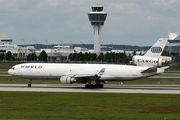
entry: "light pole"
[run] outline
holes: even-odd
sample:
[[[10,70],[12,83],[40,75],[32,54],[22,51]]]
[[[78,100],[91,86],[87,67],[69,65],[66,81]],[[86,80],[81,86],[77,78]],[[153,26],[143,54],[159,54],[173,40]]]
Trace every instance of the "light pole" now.
[[[71,48],[75,49],[74,48],[74,43],[71,41],[70,41],[72,45],[71,44]]]
[[[24,43],[24,47],[25,45],[25,40],[23,39],[22,40]]]
[[[113,64],[113,42],[111,42],[112,46],[111,55],[111,61]]]
[[[83,45],[82,41],[80,41],[81,45],[81,49],[82,47],[82,43]]]
[[[60,41],[63,47],[63,41],[60,40]]]
[[[112,46],[112,51],[113,49],[113,42],[111,42]]]
[[[25,41],[23,38],[22,40],[24,43],[24,47],[25,53],[24,57],[26,57],[26,52]]]
[[[102,43],[101,48],[102,53],[103,51],[104,43],[102,42],[100,43]]]
[[[36,48],[34,49],[37,49],[37,40],[33,40],[35,41],[35,46]]]
[[[48,40],[45,40],[47,44],[47,50],[48,48]]]

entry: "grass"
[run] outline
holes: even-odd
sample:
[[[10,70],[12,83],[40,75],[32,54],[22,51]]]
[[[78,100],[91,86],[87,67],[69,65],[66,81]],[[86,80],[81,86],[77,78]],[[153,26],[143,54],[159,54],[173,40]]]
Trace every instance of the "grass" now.
[[[58,119],[67,120],[82,120],[87,119],[91,120],[93,119],[97,120],[101,119],[106,120],[117,120],[121,119],[124,120],[180,120],[179,112],[180,114],[180,95],[158,94],[130,94],[108,93],[71,93],[37,92],[0,92],[0,120],[4,120],[8,119],[19,120],[19,119],[26,120],[33,120],[31,119],[40,120],[60,120]],[[177,85],[180,84],[179,78],[144,78],[146,79],[135,80],[137,81],[124,82],[124,84],[131,84],[135,85],[138,84],[154,85],[159,84],[164,85],[168,84],[169,85],[173,84]],[[24,79],[12,76],[2,76],[7,74],[7,70],[12,66],[18,63],[0,63],[0,79],[0,83],[19,84],[27,84],[27,81]],[[58,80],[54,81],[48,80],[33,80],[32,84],[57,84],[61,83]],[[179,76],[179,67],[174,67],[172,70],[168,71],[161,76]],[[108,84],[119,84],[119,82],[108,82]]]
[[[179,113],[180,111],[180,95],[158,94],[133,94],[99,93],[60,93],[38,92],[0,92],[0,119],[32,119],[41,120],[39,119],[48,120],[61,119],[65,120],[86,119],[107,119],[137,120],[165,120],[163,119],[170,120],[176,120],[180,119]]]

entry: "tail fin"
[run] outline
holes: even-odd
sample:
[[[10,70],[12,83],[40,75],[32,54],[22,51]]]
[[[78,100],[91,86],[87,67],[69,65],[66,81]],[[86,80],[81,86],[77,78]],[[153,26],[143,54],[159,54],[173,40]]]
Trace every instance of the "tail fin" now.
[[[168,40],[168,38],[161,38],[144,54],[144,56],[137,55],[133,56],[132,61],[132,63],[138,66],[161,66],[169,63],[172,59],[171,57],[165,56],[161,56],[161,55]],[[163,68],[162,68],[160,69],[159,70],[159,71],[163,71]]]
[[[166,38],[160,38],[144,55],[146,57],[157,57],[161,56],[162,53],[166,44],[168,39]]]

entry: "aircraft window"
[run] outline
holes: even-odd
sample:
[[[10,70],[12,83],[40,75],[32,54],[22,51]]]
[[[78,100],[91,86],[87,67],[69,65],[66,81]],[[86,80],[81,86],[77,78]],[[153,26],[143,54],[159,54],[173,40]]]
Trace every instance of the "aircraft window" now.
[[[21,68],[24,68],[24,66],[21,66]]]
[[[31,68],[34,68],[34,66],[31,66]]]
[[[14,67],[10,68],[13,70],[16,68]]]

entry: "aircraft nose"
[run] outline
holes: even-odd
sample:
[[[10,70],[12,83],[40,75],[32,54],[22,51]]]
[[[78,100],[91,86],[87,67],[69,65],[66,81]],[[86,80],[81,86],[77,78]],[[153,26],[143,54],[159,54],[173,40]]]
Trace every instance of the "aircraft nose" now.
[[[12,75],[12,70],[10,68],[8,71],[8,74]]]
[[[8,74],[13,75],[14,74],[14,70],[12,70],[12,68],[8,70]]]

